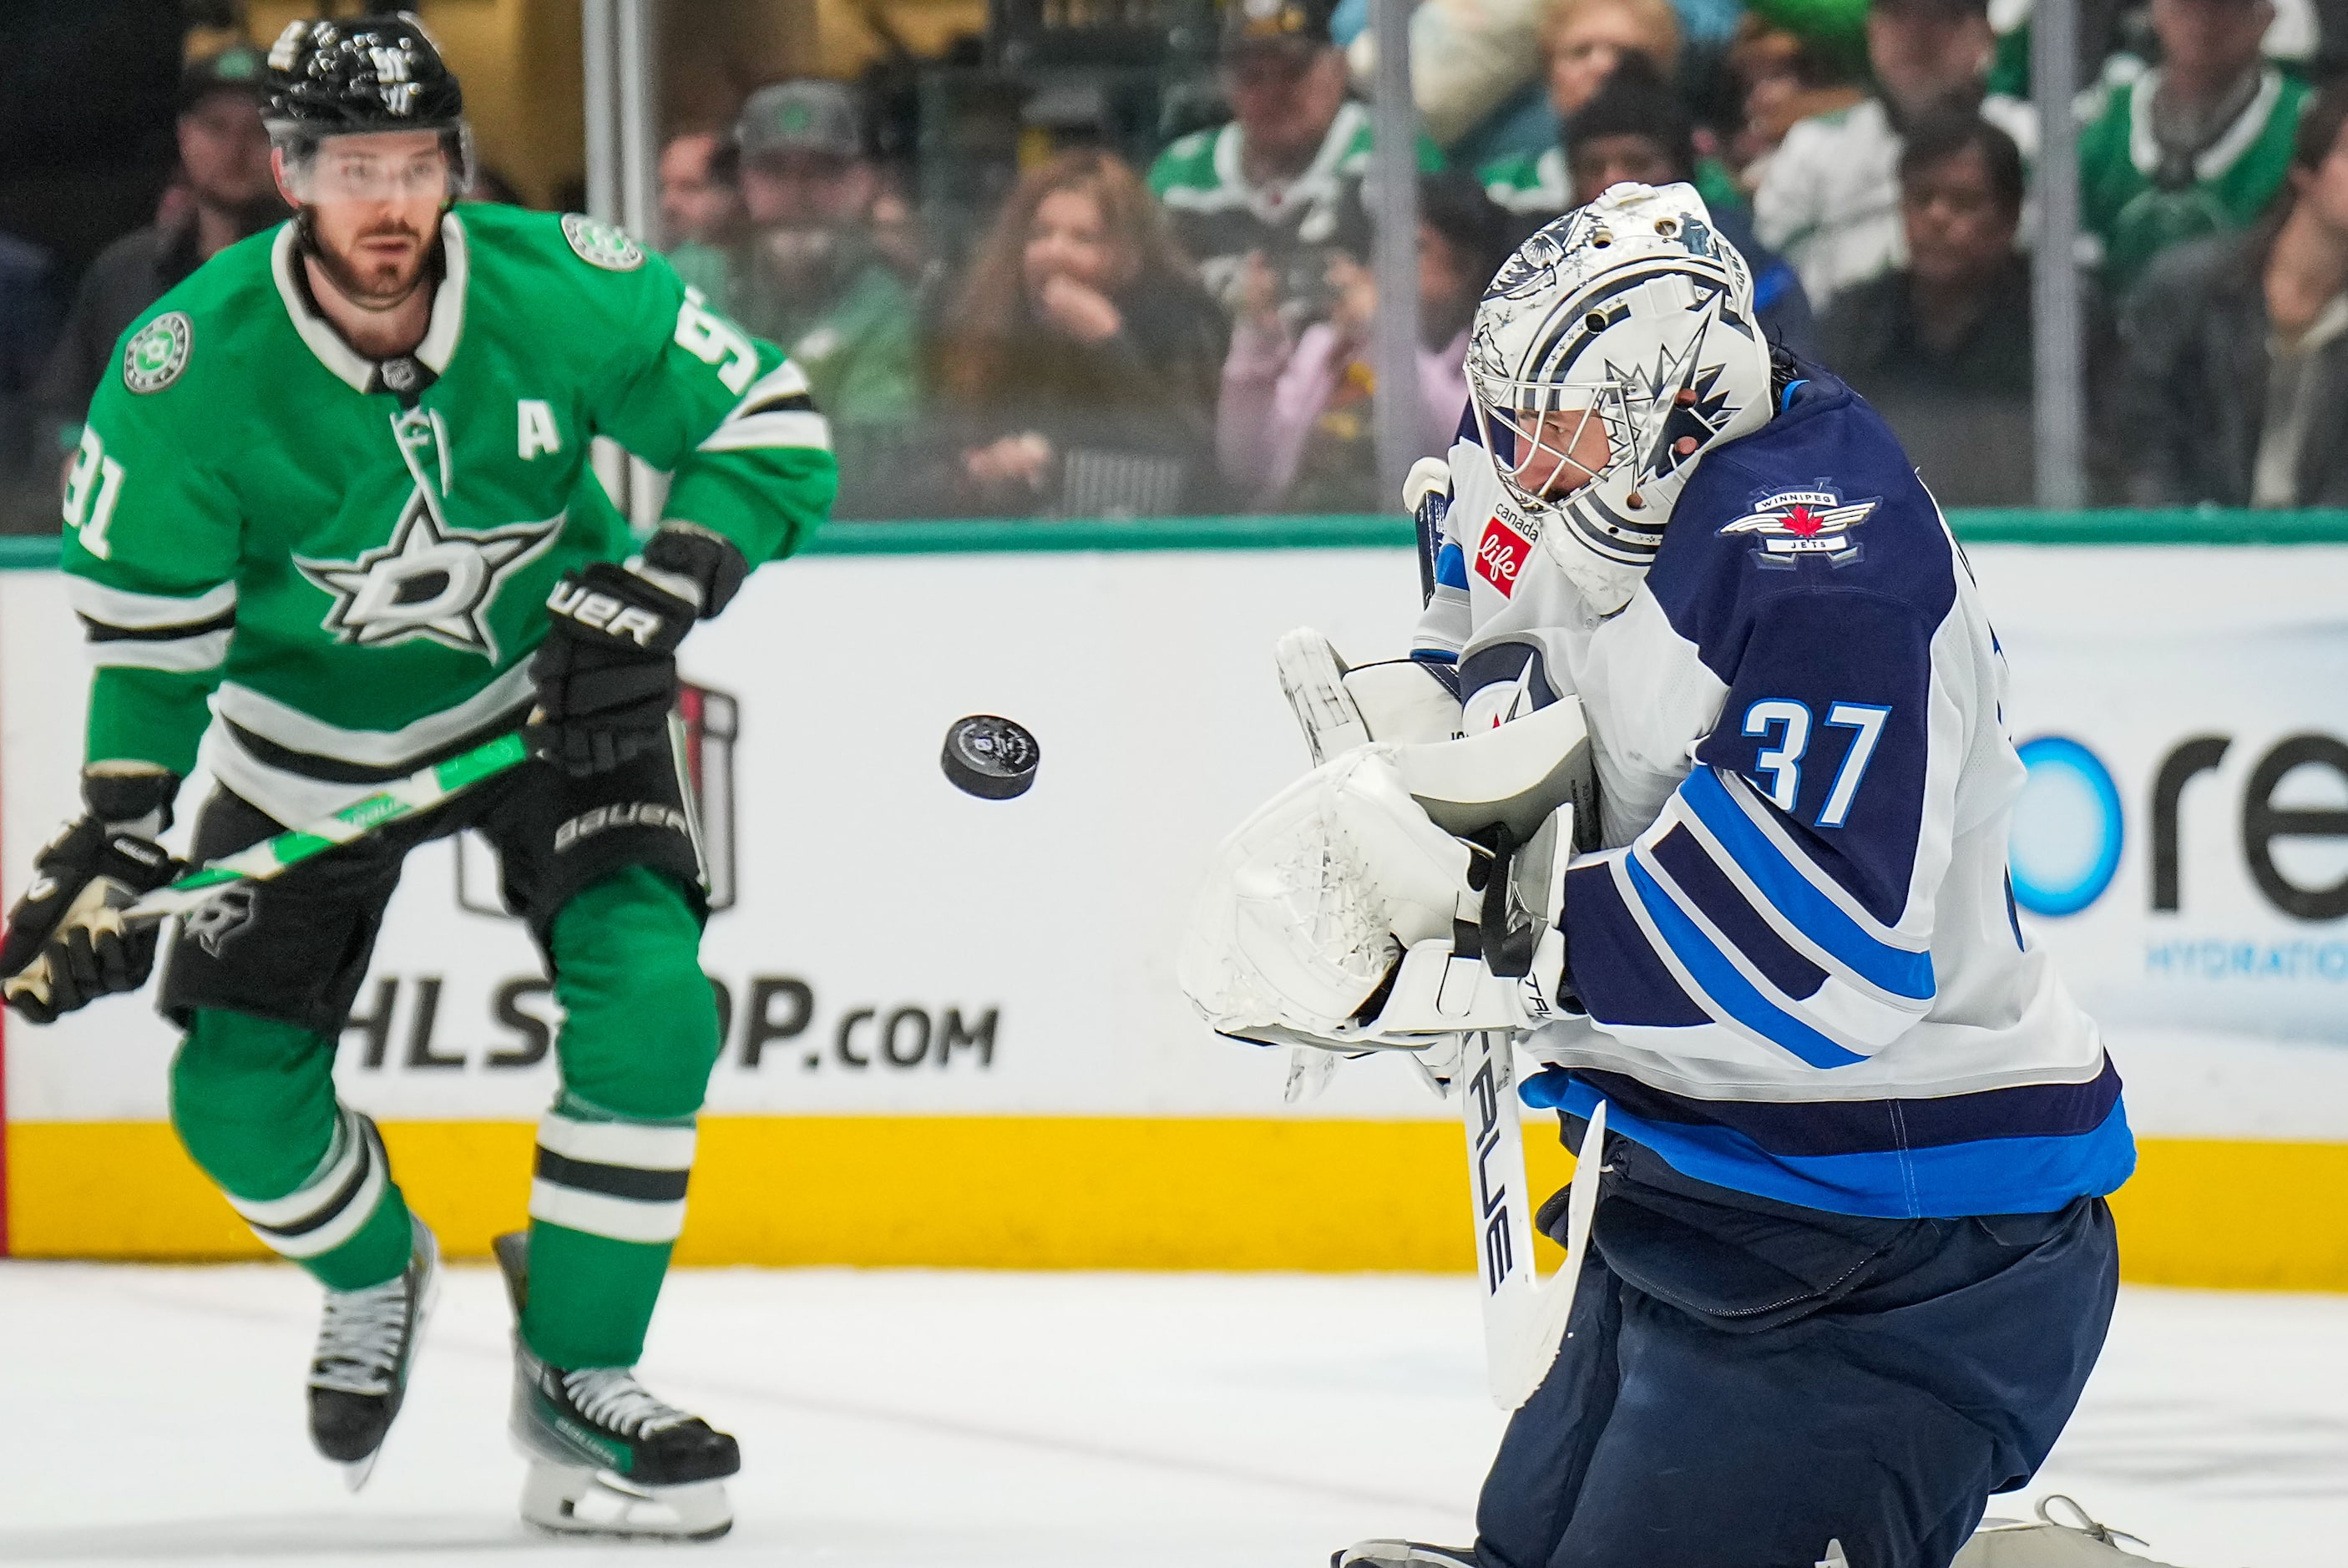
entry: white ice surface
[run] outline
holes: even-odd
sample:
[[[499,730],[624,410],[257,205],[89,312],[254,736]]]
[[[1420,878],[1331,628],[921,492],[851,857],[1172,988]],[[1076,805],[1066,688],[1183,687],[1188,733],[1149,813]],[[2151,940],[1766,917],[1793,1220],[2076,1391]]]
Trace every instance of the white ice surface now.
[[[644,1371],[650,1385],[738,1434],[747,1456],[733,1536],[705,1550],[714,1561],[880,1568],[1319,1568],[1333,1547],[1374,1533],[1463,1541],[1500,1419],[1482,1394],[1472,1283],[1465,1278],[747,1271],[682,1272],[671,1281]],[[485,1268],[451,1270],[407,1408],[368,1491],[353,1499],[305,1444],[299,1392],[316,1292],[290,1267],[143,1267],[0,1264],[0,1563],[430,1563],[436,1568],[605,1557],[617,1547],[541,1542],[515,1522],[520,1467],[504,1443],[505,1309]],[[2348,1299],[2129,1289],[2085,1407],[2032,1493],[2062,1489],[2187,1568],[2348,1563]]]

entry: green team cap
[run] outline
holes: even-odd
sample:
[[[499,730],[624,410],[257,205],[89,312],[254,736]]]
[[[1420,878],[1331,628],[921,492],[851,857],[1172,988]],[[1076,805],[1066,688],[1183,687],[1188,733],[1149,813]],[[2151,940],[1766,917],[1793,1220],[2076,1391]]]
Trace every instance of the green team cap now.
[[[853,160],[862,151],[855,99],[848,88],[839,82],[808,78],[784,82],[758,88],[746,102],[736,126],[736,139],[746,158],[781,152],[808,152]]]
[[[182,71],[178,98],[178,111],[184,114],[215,93],[237,93],[259,102],[266,89],[266,57],[260,50],[245,45],[235,45],[214,54],[190,62]]]
[[[1753,0],[1748,9],[1765,23],[1795,36],[1839,70],[1863,73],[1866,67],[1866,18],[1869,8],[1869,0]]]

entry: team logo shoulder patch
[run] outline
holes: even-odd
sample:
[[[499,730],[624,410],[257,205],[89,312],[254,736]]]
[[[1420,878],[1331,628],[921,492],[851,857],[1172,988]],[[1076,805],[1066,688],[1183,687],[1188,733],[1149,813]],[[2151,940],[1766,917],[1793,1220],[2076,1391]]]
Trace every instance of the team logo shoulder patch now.
[[[125,347],[122,366],[124,383],[131,392],[144,395],[160,391],[180,377],[191,356],[193,333],[191,319],[183,312],[173,311],[156,318],[131,337]]]
[[[600,268],[619,272],[633,271],[643,265],[645,254],[639,245],[621,229],[580,213],[566,213],[561,220],[561,230],[572,249],[583,260]]]
[[[1719,536],[1751,535],[1756,538],[1753,557],[1762,566],[1790,571],[1806,556],[1821,556],[1837,569],[1861,559],[1862,546],[1851,535],[1880,504],[1880,497],[1847,501],[1838,489],[1823,477],[1806,488],[1757,494],[1750,511],[1718,529]]]
[[[1478,542],[1473,565],[1474,572],[1505,597],[1511,597],[1531,549],[1532,541],[1496,512],[1488,521]]]

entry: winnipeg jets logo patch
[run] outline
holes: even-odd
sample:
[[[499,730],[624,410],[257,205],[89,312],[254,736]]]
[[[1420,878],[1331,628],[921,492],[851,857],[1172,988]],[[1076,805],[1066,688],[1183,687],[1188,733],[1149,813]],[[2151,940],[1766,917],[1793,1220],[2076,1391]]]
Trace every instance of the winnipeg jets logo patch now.
[[[421,637],[497,662],[500,653],[488,617],[502,584],[548,547],[561,526],[562,518],[512,524],[479,532],[443,530],[420,493],[413,494],[386,544],[362,552],[352,561],[316,561],[297,557],[294,563],[310,583],[335,596],[335,603],[322,624],[339,639],[364,646],[386,646]]]
[[[1862,547],[1850,534],[1880,505],[1880,497],[1846,502],[1838,490],[1821,478],[1811,488],[1762,494],[1752,504],[1754,510],[1720,528],[1720,536],[1749,534],[1759,538],[1753,557],[1764,566],[1791,570],[1803,556],[1818,555],[1838,568],[1860,559]]]

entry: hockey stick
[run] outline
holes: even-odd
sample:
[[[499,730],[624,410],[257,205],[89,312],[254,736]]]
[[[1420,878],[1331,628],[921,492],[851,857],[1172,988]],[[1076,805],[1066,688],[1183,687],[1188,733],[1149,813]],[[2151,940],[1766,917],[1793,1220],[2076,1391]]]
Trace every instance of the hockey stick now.
[[[520,733],[510,733],[400,779],[328,817],[211,861],[175,882],[145,895],[121,912],[126,923],[159,920],[198,908],[234,883],[273,879],[295,864],[368,836],[391,824],[438,807],[471,786],[521,764],[529,754]]]
[[[1504,1030],[1459,1034],[1457,1053],[1446,1082],[1439,1068],[1412,1057],[1438,1095],[1458,1090],[1466,1134],[1471,1208],[1481,1283],[1488,1387],[1497,1405],[1509,1411],[1520,1407],[1546,1377],[1561,1346],[1585,1253],[1597,1195],[1596,1163],[1579,1165],[1568,1205],[1568,1260],[1546,1283],[1537,1278],[1532,1226],[1535,1200],[1528,1189],[1511,1037]],[[1281,682],[1315,764],[1371,738],[1344,684],[1345,666],[1323,635],[1301,627],[1281,638],[1274,652]],[[1326,1080],[1338,1058],[1334,1053],[1302,1046],[1292,1047],[1288,1098],[1292,1101]],[[1600,1102],[1585,1133],[1581,1151],[1602,1161],[1605,1105]],[[1421,501],[1422,524],[1437,499],[1431,494]]]
[[[1606,1104],[1601,1100],[1591,1114],[1581,1143],[1568,1206],[1567,1259],[1548,1281],[1539,1279],[1533,1248],[1533,1201],[1526,1174],[1511,1037],[1505,1031],[1481,1031],[1461,1037],[1461,1058],[1453,1082],[1458,1086],[1467,1140],[1472,1216],[1477,1231],[1489,1391],[1502,1410],[1518,1409],[1544,1381],[1561,1346],[1586,1252],[1598,1187],[1598,1164],[1602,1159]]]
[[[123,925],[149,923],[193,912],[237,884],[273,879],[293,865],[367,836],[393,823],[437,807],[474,784],[521,764],[529,755],[521,734],[504,735],[393,783],[335,813],[215,861],[115,911]],[[24,995],[46,995],[50,977],[46,954],[0,983],[0,995],[12,999]],[[84,897],[105,891],[93,886]],[[67,919],[82,908],[79,899]]]

